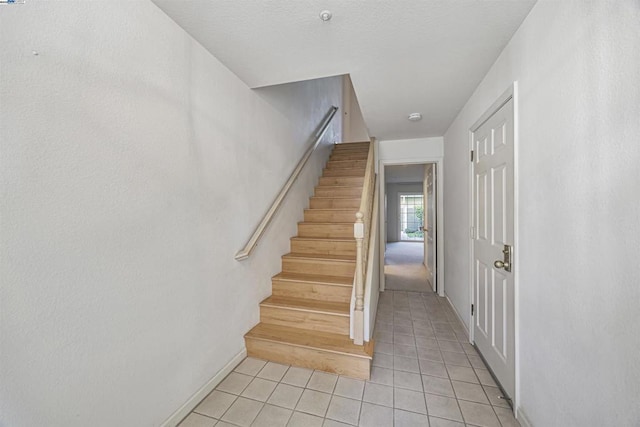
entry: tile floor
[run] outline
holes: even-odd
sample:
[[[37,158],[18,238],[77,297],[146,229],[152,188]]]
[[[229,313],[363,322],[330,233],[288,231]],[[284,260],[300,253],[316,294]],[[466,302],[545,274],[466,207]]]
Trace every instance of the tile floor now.
[[[376,341],[371,380],[365,381],[251,358],[247,358],[204,399],[179,427],[268,426],[310,427],[317,426],[429,426],[433,427],[458,426],[519,426],[506,402],[497,398],[500,392],[476,351],[467,341],[465,331],[446,301],[432,293],[385,291],[380,297],[375,330]]]

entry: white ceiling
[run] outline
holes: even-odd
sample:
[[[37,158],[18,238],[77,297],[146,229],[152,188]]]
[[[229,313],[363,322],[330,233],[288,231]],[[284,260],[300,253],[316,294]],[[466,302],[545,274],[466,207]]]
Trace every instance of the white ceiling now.
[[[533,6],[536,0],[377,0],[365,1],[327,0],[153,0],[156,4],[247,84],[252,88],[343,74],[350,74],[370,134],[380,139],[400,139],[443,135],[452,121]],[[405,117],[412,112],[422,112],[424,119],[419,122],[409,122]],[[318,15],[325,8],[333,13],[332,21],[322,22]]]
[[[385,183],[422,183],[424,180],[424,164],[410,164],[406,165],[390,165],[385,167]]]

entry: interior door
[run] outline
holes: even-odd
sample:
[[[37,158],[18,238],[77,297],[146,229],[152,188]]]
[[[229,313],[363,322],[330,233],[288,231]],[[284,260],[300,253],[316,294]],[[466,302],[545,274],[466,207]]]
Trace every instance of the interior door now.
[[[508,253],[502,252],[511,248],[514,242],[514,132],[513,101],[512,97],[473,133],[474,162],[473,167],[473,234],[474,268],[473,278],[474,296],[474,335],[475,343],[507,394],[512,398],[515,392],[514,273],[513,257],[507,261]]]
[[[425,260],[428,278],[434,292],[437,292],[436,257],[436,203],[435,190],[436,164],[429,164],[425,166],[426,181],[425,198],[425,249]]]

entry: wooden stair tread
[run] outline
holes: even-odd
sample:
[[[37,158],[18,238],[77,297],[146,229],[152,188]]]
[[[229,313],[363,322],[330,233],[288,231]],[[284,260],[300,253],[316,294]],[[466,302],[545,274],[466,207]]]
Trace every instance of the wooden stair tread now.
[[[293,240],[315,241],[322,242],[350,242],[350,243],[354,242],[355,238],[343,238],[335,237],[337,238],[323,237],[307,237],[295,236],[290,239]]]
[[[295,253],[291,252],[282,256],[284,258],[299,259],[322,260],[344,262],[355,263],[355,257],[351,256],[339,255],[311,254],[299,253]]]
[[[349,318],[350,312],[350,303],[344,303],[306,299],[286,297],[276,296],[270,296],[261,302],[260,306],[266,306],[291,309],[302,311],[312,312],[344,316]]]
[[[332,276],[312,274],[302,273],[282,272],[272,277],[272,279],[286,281],[304,282],[313,283],[336,286],[347,287],[351,288],[353,285],[353,279],[348,277],[338,276]]]
[[[367,359],[372,359],[373,353],[373,347],[372,342],[367,343],[363,346],[355,345],[348,335],[335,334],[326,332],[321,332],[270,324],[259,323],[246,334],[245,338],[288,344],[292,346],[308,348]]]

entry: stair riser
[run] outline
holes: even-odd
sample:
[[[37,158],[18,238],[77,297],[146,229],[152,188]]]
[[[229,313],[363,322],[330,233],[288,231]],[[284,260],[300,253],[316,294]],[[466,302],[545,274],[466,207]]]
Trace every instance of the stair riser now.
[[[329,161],[326,165],[326,169],[345,169],[343,168],[352,169],[354,168],[359,169],[365,169],[367,160],[353,160],[339,161],[333,160],[335,161]]]
[[[349,150],[362,150],[367,151],[369,148],[369,143],[351,143],[349,144],[340,144],[334,145],[333,152]]]
[[[326,199],[310,198],[310,208],[315,209],[321,209],[344,208],[352,208],[357,211],[360,206],[360,198],[348,199]]]
[[[330,161],[339,160],[337,161],[346,160],[366,160],[368,157],[368,153],[364,152],[360,153],[361,152],[345,152],[343,153],[337,153],[333,154],[330,156],[329,161]]]
[[[353,198],[355,197],[360,198],[362,194],[362,188],[358,187],[316,187],[315,192],[315,196],[322,197],[344,197]]]
[[[285,281],[274,279],[272,281],[272,296],[309,299],[320,301],[349,303],[351,299],[352,291],[351,287],[336,286],[298,281]]]
[[[325,224],[303,223],[298,223],[298,236],[303,237],[337,238],[353,238],[354,234],[353,225],[349,224]]]
[[[353,277],[355,272],[355,262],[347,262],[327,260],[290,258],[282,258],[282,272],[301,273],[323,275],[329,275],[345,277]]]
[[[327,176],[319,178],[319,185],[324,186],[349,186],[362,187],[364,182],[364,177],[342,177]]]
[[[341,316],[323,313],[316,313],[298,310],[293,310],[285,308],[275,307],[261,306],[260,311],[260,320],[264,323],[323,332],[333,333],[346,335],[349,334],[349,316]]]
[[[350,177],[364,177],[365,173],[365,168],[359,169],[325,169],[323,173],[323,177],[341,177],[345,176]]]
[[[317,369],[323,371],[365,380],[369,379],[371,360],[366,358],[345,355],[314,349],[289,345],[285,343],[266,341],[250,338],[246,338],[247,356],[256,358],[313,369]]]
[[[349,256],[356,256],[356,245],[355,240],[351,241],[318,241],[295,239],[291,239],[291,252],[295,253],[308,254],[340,255]]]
[[[304,211],[304,222],[356,222],[356,216],[355,218],[356,211],[350,211],[352,210],[345,211],[319,210],[312,209]]]

